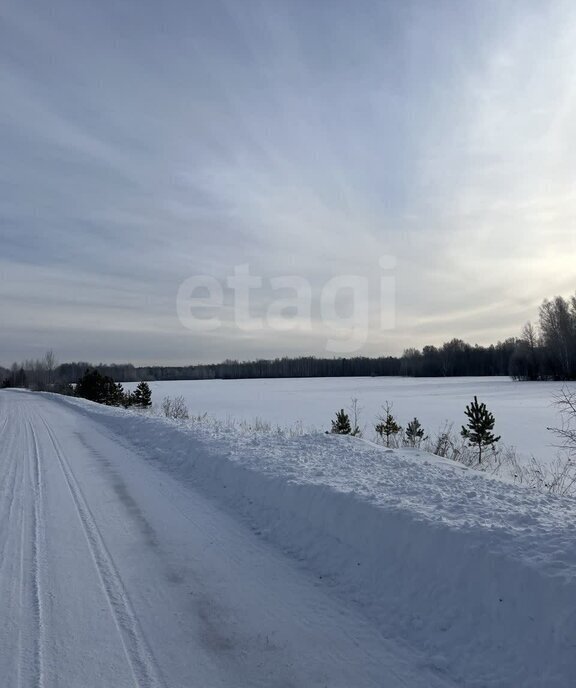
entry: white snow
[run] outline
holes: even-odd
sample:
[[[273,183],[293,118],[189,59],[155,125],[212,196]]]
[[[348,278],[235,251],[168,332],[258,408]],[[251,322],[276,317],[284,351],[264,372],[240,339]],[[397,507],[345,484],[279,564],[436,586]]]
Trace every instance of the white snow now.
[[[0,686],[8,688],[335,688],[390,686],[394,688],[448,688],[455,684],[425,665],[423,654],[394,639],[384,638],[375,624],[290,557],[284,555],[194,487],[194,473],[189,471],[190,484],[157,469],[171,464],[157,462],[160,445],[170,457],[169,445],[181,436],[167,425],[84,404],[75,407],[61,398],[14,391],[0,393],[0,598],[3,602],[0,629]],[[141,456],[131,444],[133,422],[144,422]],[[160,429],[168,433],[158,445],[145,447]],[[118,435],[105,427],[120,422]]]
[[[53,395],[0,392],[0,417],[8,420],[0,436],[3,475],[0,535],[6,542],[11,575],[0,573],[0,592],[7,605],[0,657],[0,675],[13,679],[5,685],[119,686],[132,685],[201,686],[363,687],[456,685],[492,688],[569,688],[576,674],[576,500],[540,495],[417,451],[389,451],[358,439],[320,434],[297,437],[243,431],[218,425],[181,423]],[[25,602],[20,637],[16,632],[20,596]],[[18,683],[18,670],[33,678]],[[29,566],[18,567],[22,551]],[[28,474],[22,467],[32,457]]]
[[[557,452],[552,434],[546,429],[560,423],[553,401],[562,384],[551,382],[515,382],[508,378],[425,378],[364,377],[360,378],[325,378],[150,382],[154,401],[159,403],[164,396],[183,396],[193,414],[206,413],[224,421],[228,417],[250,421],[257,417],[285,427],[301,421],[305,428],[328,429],[337,409],[348,408],[352,397],[356,397],[363,408],[362,419],[370,436],[377,416],[386,400],[394,403],[393,411],[403,426],[416,415],[429,433],[435,433],[446,421],[454,423],[456,430],[465,422],[464,409],[476,394],[496,416],[496,430],[506,445],[514,446],[526,457],[533,455],[540,460],[553,459]],[[126,389],[132,389],[137,383],[126,383]]]

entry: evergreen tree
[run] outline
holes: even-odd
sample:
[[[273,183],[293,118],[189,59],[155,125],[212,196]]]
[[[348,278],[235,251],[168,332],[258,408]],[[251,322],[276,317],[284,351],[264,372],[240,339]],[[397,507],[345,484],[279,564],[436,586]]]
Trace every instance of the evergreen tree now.
[[[87,370],[84,374],[78,381],[76,385],[75,392],[76,396],[82,398],[102,404],[101,381],[102,375],[96,370]]]
[[[75,392],[74,388],[70,383],[57,382],[54,386],[54,391],[59,394],[69,396],[74,396]]]
[[[468,420],[467,426],[462,426],[461,434],[468,442],[471,447],[476,447],[478,451],[478,463],[481,464],[483,447],[493,446],[502,438],[493,434],[495,419],[493,414],[487,410],[485,403],[480,404],[475,396],[473,402],[466,407],[465,415],[467,416]]]
[[[115,383],[112,378],[108,378],[112,383],[109,388],[109,391],[106,399],[105,404],[113,406],[118,406],[122,405],[125,398],[125,394],[121,383]]]
[[[348,435],[352,434],[352,430],[349,417],[345,412],[343,408],[340,411],[336,413],[336,419],[332,421],[332,426],[331,433]]]
[[[385,442],[387,447],[390,447],[391,438],[401,432],[402,428],[397,422],[391,412],[392,410],[392,404],[387,402],[384,407],[384,415],[379,417],[379,422],[375,425],[375,430],[380,437],[386,437]]]
[[[135,404],[135,391],[134,393],[130,392],[123,393],[122,406],[126,409]]]
[[[78,382],[76,388],[76,396],[90,400],[99,403],[114,406],[118,406],[122,404],[124,399],[124,392],[121,384],[114,381],[111,377],[103,375],[94,369],[87,371]]]
[[[406,425],[405,434],[406,441],[410,447],[415,447],[419,446],[422,440],[425,439],[425,432],[419,420],[416,417]]]
[[[149,385],[145,382],[140,382],[137,387],[132,396],[132,402],[133,404],[142,408],[149,408],[152,404],[152,396],[151,391]]]

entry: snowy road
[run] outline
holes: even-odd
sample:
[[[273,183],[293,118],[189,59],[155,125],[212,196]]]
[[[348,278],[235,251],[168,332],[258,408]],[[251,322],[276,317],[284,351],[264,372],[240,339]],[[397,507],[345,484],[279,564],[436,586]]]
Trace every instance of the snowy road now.
[[[42,395],[14,391],[0,393],[0,598],[3,610],[0,631],[0,678],[5,688],[121,688],[125,686],[180,688],[303,687],[352,688],[401,686],[434,688],[451,685],[424,667],[410,651],[383,637],[367,620],[330,593],[326,586],[214,503],[147,463],[130,447],[129,438],[113,434],[90,416]]]

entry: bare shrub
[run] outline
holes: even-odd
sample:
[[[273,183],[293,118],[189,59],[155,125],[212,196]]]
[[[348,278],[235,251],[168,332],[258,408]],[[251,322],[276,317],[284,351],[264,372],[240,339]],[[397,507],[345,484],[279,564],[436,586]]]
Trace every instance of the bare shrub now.
[[[163,414],[167,417],[171,417],[172,401],[173,400],[169,397],[164,397],[161,403],[161,409]]]
[[[169,418],[176,419],[189,419],[189,413],[183,396],[179,396],[174,398],[164,397],[161,403],[161,408],[164,415]]]
[[[272,431],[273,427],[271,423],[259,417],[254,417],[251,421],[243,420],[238,421],[238,425],[242,430],[250,432],[251,431],[262,434],[263,433],[269,433]]]
[[[427,440],[423,448],[431,453],[457,462],[488,474],[512,480],[516,484],[527,487],[539,492],[567,496],[576,495],[576,461],[569,453],[559,454],[552,462],[543,462],[533,456],[528,460],[522,460],[513,446],[501,445],[483,454],[483,463],[479,466],[477,462],[477,453],[471,449],[463,438],[455,433],[451,424],[446,423],[433,438]]]
[[[515,452],[508,451],[502,463],[502,473],[511,476],[515,483],[531,488],[537,491],[564,496],[571,496],[576,494],[576,466],[569,456],[559,454],[553,461],[544,463],[532,456],[528,462],[519,461]]]
[[[467,466],[475,465],[474,452],[471,450],[466,441],[460,434],[455,432],[453,424],[446,421],[440,428],[435,436],[426,438],[422,448],[427,451],[441,457],[456,461]]]

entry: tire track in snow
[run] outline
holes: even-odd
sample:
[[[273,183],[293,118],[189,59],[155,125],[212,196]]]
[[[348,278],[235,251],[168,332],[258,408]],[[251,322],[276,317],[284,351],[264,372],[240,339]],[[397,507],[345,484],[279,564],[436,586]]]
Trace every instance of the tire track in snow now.
[[[26,579],[26,544],[27,520],[25,510],[25,501],[22,497],[21,518],[20,557],[19,577],[20,585],[20,610],[27,610],[26,589],[25,581]],[[21,619],[18,625],[18,679],[17,683],[19,688],[26,688],[26,681],[27,668],[29,665],[29,652],[24,639],[24,630],[25,620]],[[25,478],[23,470],[21,476],[21,491],[24,492],[25,488]]]
[[[2,427],[0,430],[0,436],[2,436],[8,424],[8,417],[5,417],[4,420]]]
[[[108,600],[112,615],[119,632],[127,659],[131,668],[135,683],[138,688],[164,688],[164,683],[161,678],[159,668],[142,634],[135,614],[119,574],[107,549],[100,532],[79,485],[51,429],[45,420],[41,418],[55,451],[59,465],[70,492],[105,594]]]
[[[17,492],[20,503],[20,538],[19,547],[20,553],[18,582],[21,617],[18,626],[18,647],[17,682],[20,688],[42,688],[44,684],[42,647],[43,643],[43,620],[39,557],[40,543],[40,522],[42,507],[42,489],[40,473],[40,460],[38,442],[31,422],[22,414],[20,421],[20,429],[25,440],[22,444],[25,454],[19,467],[20,488]],[[19,464],[18,458],[14,458],[14,463]],[[16,429],[17,419],[13,425]]]
[[[20,536],[17,549],[14,553],[19,552],[19,563],[17,571],[17,579],[13,581],[11,594],[17,596],[19,607],[23,614],[28,607],[26,589],[27,564],[28,560],[26,551],[28,518],[26,510],[26,466],[17,459],[17,453],[13,453],[13,462],[15,469],[13,487],[13,495],[9,512],[11,522],[13,513],[19,521]],[[25,640],[25,630],[26,618],[20,618],[17,628],[17,662],[16,666],[17,674],[17,687],[25,688],[28,683],[27,668],[30,664],[29,660],[30,652]],[[18,419],[14,419],[11,428],[14,432],[12,445],[15,445],[16,429],[23,429],[22,425],[18,423]],[[5,541],[8,546],[8,533]],[[14,510],[14,504],[17,504],[18,508]],[[25,448],[26,443],[22,443]]]
[[[31,550],[32,586],[31,592],[32,602],[32,611],[34,623],[34,630],[32,638],[33,685],[42,688],[44,681],[43,641],[44,637],[44,615],[42,605],[42,590],[40,566],[41,536],[41,520],[43,516],[43,489],[41,471],[39,446],[33,424],[29,422],[33,451],[29,453],[30,459],[29,466],[33,503],[31,511],[31,533],[32,537]]]
[[[7,549],[11,531],[11,526],[15,511],[14,506],[17,499],[17,495],[22,495],[22,485],[18,491],[16,485],[19,475],[18,466],[18,462],[15,457],[14,438],[12,434],[9,441],[3,449],[8,461],[8,466],[4,465],[2,467],[3,480],[0,489],[0,494],[4,507],[1,515],[3,526],[1,530],[3,537],[0,547],[0,574],[7,562]],[[1,437],[8,423],[7,418],[0,435]]]

